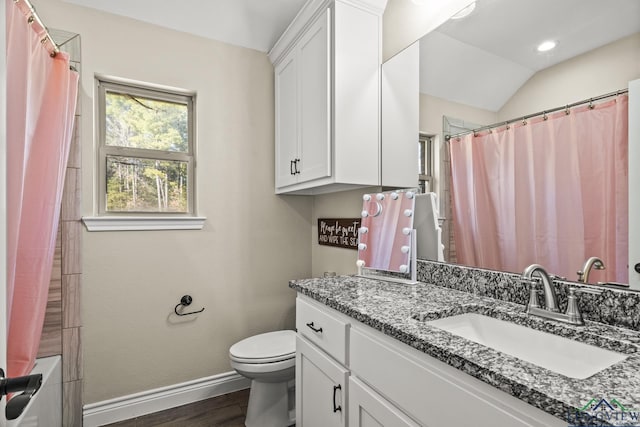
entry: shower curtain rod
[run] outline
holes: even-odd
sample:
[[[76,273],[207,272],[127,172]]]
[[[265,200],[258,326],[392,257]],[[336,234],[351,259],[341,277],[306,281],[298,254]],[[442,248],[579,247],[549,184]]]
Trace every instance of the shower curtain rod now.
[[[34,22],[42,28],[45,34],[45,36],[41,39],[41,43],[45,45],[49,42],[51,49],[49,53],[51,57],[55,57],[60,51],[58,46],[53,39],[49,33],[47,27],[45,26],[32,5],[29,0],[12,0],[16,5],[21,8],[22,12],[26,14],[24,8],[18,4],[22,2],[28,10],[29,15],[27,21],[29,24],[33,24]]]
[[[452,138],[459,137],[471,133],[477,134],[475,133],[485,130],[491,129],[502,126],[508,125],[516,122],[525,121],[528,119],[542,115],[546,116],[547,114],[563,110],[569,114],[569,109],[581,105],[589,103],[591,106],[595,100],[596,101],[620,95],[628,92],[628,89],[623,89],[617,91],[587,99],[563,106],[550,109],[527,115],[517,118],[488,125],[451,135],[446,135],[444,140],[448,141]]]

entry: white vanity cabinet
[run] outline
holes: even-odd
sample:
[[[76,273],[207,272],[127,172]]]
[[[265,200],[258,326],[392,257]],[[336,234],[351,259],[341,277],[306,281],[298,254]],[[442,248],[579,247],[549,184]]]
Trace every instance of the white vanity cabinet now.
[[[340,426],[357,427],[380,426],[395,427],[414,426],[443,427],[469,425],[490,425],[494,427],[561,427],[567,423],[510,395],[343,314],[299,294],[296,306],[297,343],[296,374],[296,414],[298,426]]]
[[[350,368],[352,377],[357,377],[367,384],[388,402],[392,402],[401,411],[422,425],[431,427],[459,425],[490,425],[494,427],[559,427],[568,425],[559,419],[444,363],[360,323],[356,322],[350,329]]]
[[[308,0],[269,54],[275,71],[275,193],[318,194],[380,184],[380,75],[381,53],[381,18],[387,0]]]
[[[388,401],[371,389],[366,385],[354,377],[350,377],[349,382],[349,426],[366,427],[392,426],[395,427],[420,427],[418,424],[408,417]]]
[[[321,427],[346,426],[347,415],[348,371],[346,364],[347,338],[349,325],[347,317],[299,296],[296,305],[296,327],[297,331],[296,348],[296,426]]]
[[[303,338],[298,336],[296,342],[297,347],[296,364],[296,419],[297,425],[311,427],[337,427],[346,425],[346,398],[348,387],[348,370]]]

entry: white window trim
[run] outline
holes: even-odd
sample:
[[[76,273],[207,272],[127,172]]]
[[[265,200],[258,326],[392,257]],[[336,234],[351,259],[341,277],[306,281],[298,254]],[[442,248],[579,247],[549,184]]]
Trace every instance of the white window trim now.
[[[197,147],[195,138],[196,130],[196,118],[194,113],[192,124],[192,138],[191,145],[193,164],[192,175],[191,214],[171,214],[161,213],[148,215],[108,213],[100,211],[98,198],[102,197],[99,188],[101,181],[100,171],[103,170],[99,167],[100,156],[96,156],[96,170],[98,174],[96,181],[96,195],[94,201],[94,212],[99,212],[96,216],[84,216],[82,220],[88,231],[141,231],[174,230],[202,230],[207,217],[196,216],[197,208],[195,169]],[[196,92],[178,88],[142,82],[99,74],[95,74],[96,89],[95,96],[98,97],[99,92],[98,85],[100,81],[140,87],[180,95],[193,97],[193,110],[195,111]],[[97,150],[101,150],[100,129],[96,129]],[[98,101],[95,106],[96,114],[100,114],[101,108]]]
[[[419,159],[425,163],[425,172],[430,171],[430,174],[418,174],[418,182],[424,181],[428,187],[429,192],[435,192],[439,194],[436,190],[435,185],[434,173],[435,165],[436,137],[433,135],[420,132],[419,135],[419,142],[425,141],[424,150],[422,150],[422,159]],[[430,144],[426,143],[430,141]],[[427,161],[428,158],[431,161]]]
[[[143,217],[121,216],[100,216],[98,217],[83,217],[82,220],[88,231],[143,231],[166,230],[202,230],[207,217]]]

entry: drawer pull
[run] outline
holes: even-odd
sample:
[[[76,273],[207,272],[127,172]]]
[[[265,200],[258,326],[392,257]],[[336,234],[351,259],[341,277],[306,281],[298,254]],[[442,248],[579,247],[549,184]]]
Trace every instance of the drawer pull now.
[[[317,328],[314,326],[314,322],[311,322],[306,324],[306,326],[307,326],[312,330],[317,333],[322,333],[323,330],[322,327]]]
[[[341,406],[337,406],[336,403],[336,394],[337,390],[341,390],[341,386],[339,383],[337,386],[333,386],[333,412],[335,413],[339,411],[341,412],[342,410]]]

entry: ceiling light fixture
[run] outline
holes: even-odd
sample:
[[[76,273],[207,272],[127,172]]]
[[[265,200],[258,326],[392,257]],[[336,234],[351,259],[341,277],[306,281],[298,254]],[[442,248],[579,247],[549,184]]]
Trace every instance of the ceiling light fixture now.
[[[476,2],[474,0],[473,2],[469,4],[469,5],[462,9],[451,17],[451,19],[455,20],[464,18],[469,15],[473,12],[476,6]]]
[[[538,45],[537,50],[539,52],[545,52],[551,50],[557,46],[557,42],[556,42],[552,40],[547,40],[549,41],[545,41]]]

